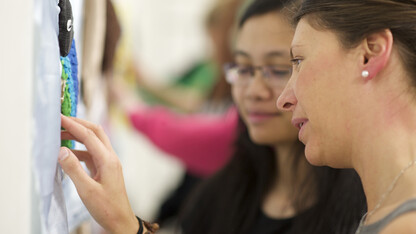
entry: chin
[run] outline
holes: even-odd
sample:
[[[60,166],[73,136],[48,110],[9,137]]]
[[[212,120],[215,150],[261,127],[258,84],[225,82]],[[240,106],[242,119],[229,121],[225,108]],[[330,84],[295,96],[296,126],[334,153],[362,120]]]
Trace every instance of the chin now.
[[[339,152],[330,152],[332,153],[327,152],[326,154],[323,152],[319,151],[317,147],[314,147],[310,145],[306,145],[305,148],[305,156],[307,160],[311,165],[318,166],[328,166],[332,168],[343,169],[348,168],[352,168],[352,165],[349,164],[348,161],[342,159],[348,158],[347,157]],[[328,157],[324,156],[328,154]],[[339,157],[334,157],[335,155]]]
[[[311,165],[318,166],[329,166],[325,164],[323,159],[322,158],[322,154],[318,153],[318,151],[316,147],[313,147],[307,144],[305,146],[305,156],[307,160]]]
[[[294,142],[296,141],[296,138],[280,137],[272,136],[265,134],[264,135],[258,134],[257,135],[253,134],[249,136],[254,143],[261,145],[275,146],[280,144],[284,144]]]
[[[259,132],[250,132],[250,137],[253,142],[257,144],[264,145],[271,145],[275,143],[275,139],[267,134]]]
[[[274,141],[266,137],[250,137],[252,141],[256,144],[263,145],[273,145],[274,143]]]

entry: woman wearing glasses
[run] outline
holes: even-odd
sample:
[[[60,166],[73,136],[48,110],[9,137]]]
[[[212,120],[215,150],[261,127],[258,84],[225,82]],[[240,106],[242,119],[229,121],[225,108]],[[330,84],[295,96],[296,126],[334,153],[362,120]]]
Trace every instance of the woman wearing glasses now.
[[[184,233],[352,233],[357,226],[363,210],[364,202],[361,186],[354,172],[350,170],[342,171],[325,167],[313,167],[307,163],[303,153],[304,148],[297,138],[297,130],[291,123],[292,114],[276,110],[275,103],[290,77],[291,71],[290,54],[289,50],[294,31],[288,19],[291,12],[292,1],[260,0],[249,7],[240,21],[233,63],[226,66],[227,81],[231,82],[233,97],[241,116],[239,138],[236,144],[236,151],[230,162],[219,172],[198,188],[183,214],[182,227]],[[60,162],[65,171],[73,180],[86,206],[97,221],[105,228],[115,233],[136,233],[139,225],[130,207],[125,193],[120,165],[105,135],[93,125],[82,120],[62,117],[62,126],[69,131],[64,134],[83,142],[87,147],[89,153],[74,152],[81,159],[92,159],[93,179],[82,170],[75,155],[65,149],[61,151]]]

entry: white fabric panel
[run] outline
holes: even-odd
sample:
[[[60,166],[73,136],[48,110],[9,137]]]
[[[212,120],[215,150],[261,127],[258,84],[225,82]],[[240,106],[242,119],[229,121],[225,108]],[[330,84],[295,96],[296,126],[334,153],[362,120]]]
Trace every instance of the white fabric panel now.
[[[60,170],[57,166],[57,158],[60,146],[60,73],[61,75],[60,67],[58,37],[58,17],[59,13],[58,0],[35,0],[34,6],[35,22],[35,62],[34,97],[34,120],[35,129],[34,133],[33,160],[36,188],[39,194],[42,226],[42,233],[51,234],[63,234],[68,232],[65,204],[62,191]]]

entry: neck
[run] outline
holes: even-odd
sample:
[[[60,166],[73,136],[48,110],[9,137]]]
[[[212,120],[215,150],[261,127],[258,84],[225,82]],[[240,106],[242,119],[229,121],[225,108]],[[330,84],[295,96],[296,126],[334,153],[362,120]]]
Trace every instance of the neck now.
[[[308,174],[310,166],[307,162],[304,156],[297,160],[293,152],[293,144],[281,144],[275,147],[276,157],[276,170],[275,181],[267,195],[263,203],[263,211],[271,217],[277,218],[290,217],[297,213],[294,206],[293,206],[296,199],[297,192],[302,182]],[[306,205],[308,202],[309,201],[305,201]]]
[[[412,166],[403,171],[410,163],[416,159],[416,133],[415,118],[409,118],[409,116],[416,116],[413,110],[407,105],[403,105],[403,102],[392,102],[393,105],[388,108],[383,108],[390,111],[388,113],[378,110],[378,114],[372,113],[368,113],[368,116],[379,116],[368,121],[370,128],[366,129],[361,128],[361,132],[365,131],[367,133],[354,137],[353,145],[356,146],[352,151],[352,163],[354,168],[360,176],[363,185],[367,200],[368,211],[369,213],[376,209],[372,218],[370,218],[370,222],[377,220],[391,211],[399,204],[416,195],[416,186],[414,182],[416,178],[416,166]],[[399,174],[400,176],[391,192],[389,188]]]
[[[404,143],[410,138],[400,137],[396,140],[401,140],[401,142],[396,141],[391,138],[387,141],[374,142],[372,146],[366,149],[361,153],[354,154],[354,156],[362,158],[354,166],[360,176],[363,185],[367,200],[368,211],[372,211],[379,202],[383,195],[388,191],[389,187],[393,182],[396,176],[400,175],[402,170],[406,168],[408,164],[416,159],[416,148],[414,148],[414,143]],[[396,188],[408,184],[408,193],[396,194],[394,190],[389,196],[384,199],[383,206],[396,202],[402,198],[407,197],[416,190],[413,190],[414,185],[415,173],[411,173],[414,168],[408,168],[403,173],[396,184]],[[416,138],[413,138],[414,142],[416,142]]]
[[[275,147],[276,157],[276,166],[277,170],[275,183],[274,186],[276,188],[281,188],[285,190],[285,191],[289,191],[293,190],[300,180],[302,180],[305,173],[304,169],[307,163],[305,158],[297,159],[293,153],[293,147],[290,143],[286,145],[280,145]],[[296,165],[295,162],[297,160],[299,161]]]

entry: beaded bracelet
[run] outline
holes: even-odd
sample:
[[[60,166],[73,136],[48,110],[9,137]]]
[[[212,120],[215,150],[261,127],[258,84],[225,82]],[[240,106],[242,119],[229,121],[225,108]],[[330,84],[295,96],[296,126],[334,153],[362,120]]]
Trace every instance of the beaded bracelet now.
[[[142,234],[143,232],[143,222],[137,215],[136,217],[139,223],[139,229],[137,233],[138,234]]]
[[[139,223],[139,229],[137,233],[138,234],[152,234],[156,232],[159,228],[159,225],[156,223],[151,224],[151,223],[144,221],[137,216],[136,217]],[[147,233],[143,233],[143,230],[145,226],[147,230],[149,230],[145,232]]]

